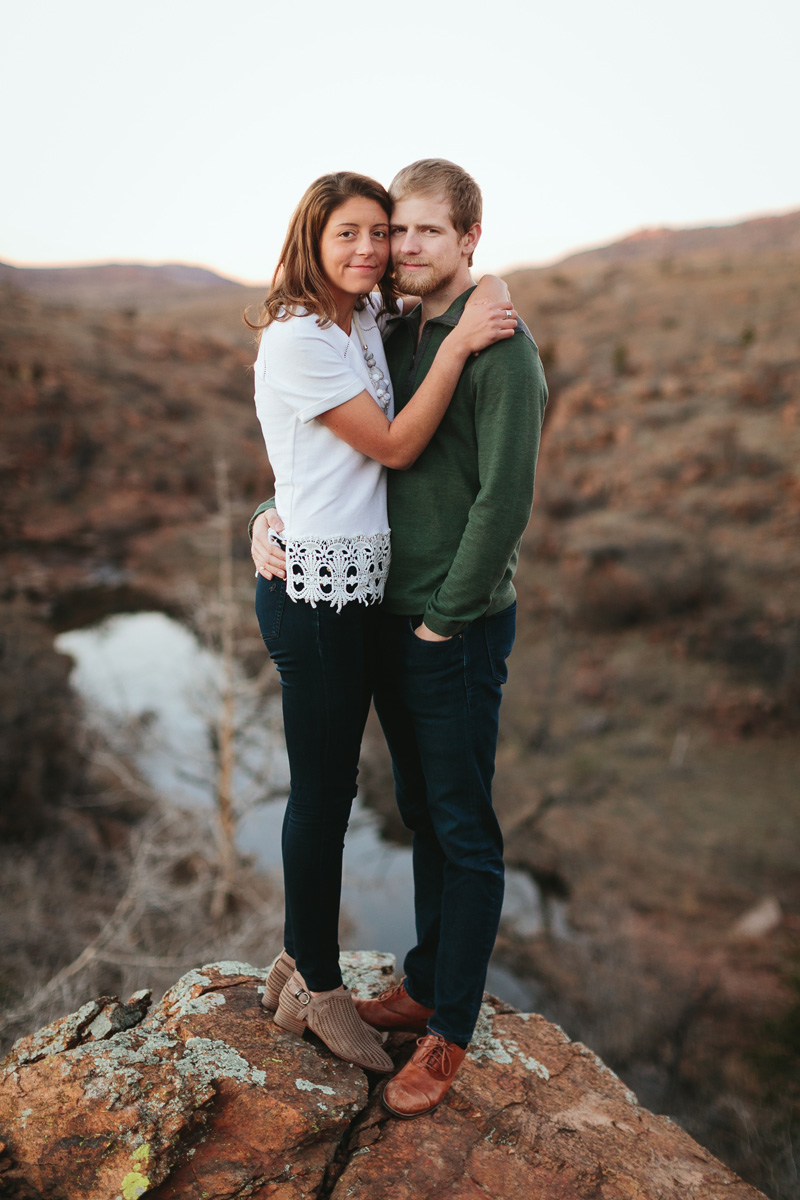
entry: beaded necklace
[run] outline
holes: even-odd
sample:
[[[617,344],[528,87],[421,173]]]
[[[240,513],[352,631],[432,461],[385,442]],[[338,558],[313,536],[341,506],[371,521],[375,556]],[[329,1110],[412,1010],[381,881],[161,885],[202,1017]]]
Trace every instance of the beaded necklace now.
[[[366,341],[355,312],[352,313],[352,321],[357,333],[370,378],[375,387],[377,400],[384,414],[388,415],[389,406],[391,401],[390,383],[386,378],[382,370],[377,364],[375,358]]]

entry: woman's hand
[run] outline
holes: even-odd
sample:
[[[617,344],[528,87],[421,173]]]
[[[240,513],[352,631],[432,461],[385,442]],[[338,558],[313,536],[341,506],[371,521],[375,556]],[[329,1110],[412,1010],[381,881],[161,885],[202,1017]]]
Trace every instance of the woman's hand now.
[[[256,575],[261,575],[268,580],[274,577],[285,579],[286,575],[285,564],[285,552],[275,543],[269,539],[270,528],[279,534],[283,529],[283,522],[274,509],[270,509],[258,515],[253,523],[251,549],[251,556],[256,569]]]
[[[497,341],[512,337],[516,328],[517,314],[510,301],[506,302],[488,301],[479,300],[466,305],[456,327],[449,337],[455,339],[470,354],[476,353]]]
[[[496,341],[512,337],[517,323],[517,314],[509,298],[506,284],[497,277],[483,277],[472,293],[456,327],[443,341],[424,380],[411,399],[390,423],[366,390],[350,400],[321,414],[317,419],[333,433],[355,449],[392,469],[404,470],[411,466],[431,439],[449,403],[468,358]]]

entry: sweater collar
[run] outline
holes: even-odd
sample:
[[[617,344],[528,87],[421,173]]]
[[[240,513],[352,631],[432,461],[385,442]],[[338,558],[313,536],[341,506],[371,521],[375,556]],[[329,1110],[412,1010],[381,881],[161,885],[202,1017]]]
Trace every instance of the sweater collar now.
[[[444,313],[430,319],[427,323],[438,323],[453,327],[457,325],[467,301],[477,285],[473,285],[458,296]],[[407,323],[418,331],[421,319],[422,306],[420,302],[407,314],[401,314],[389,318],[387,325],[402,321]]]

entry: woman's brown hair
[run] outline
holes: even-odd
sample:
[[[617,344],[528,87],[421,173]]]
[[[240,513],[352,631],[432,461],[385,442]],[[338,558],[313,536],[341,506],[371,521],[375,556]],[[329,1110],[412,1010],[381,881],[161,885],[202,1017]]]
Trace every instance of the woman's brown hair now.
[[[251,322],[245,312],[244,321],[251,329],[262,330],[272,322],[286,320],[300,309],[317,315],[319,324],[324,327],[335,323],[337,312],[336,304],[320,264],[320,241],[322,233],[333,211],[348,199],[356,197],[372,199],[380,205],[389,221],[393,204],[387,191],[376,180],[351,172],[337,172],[321,176],[309,186],[291,218],[270,291],[261,308],[258,322]],[[396,289],[390,264],[378,285],[385,310],[397,313]],[[360,311],[364,308],[364,300],[360,298],[355,307]]]

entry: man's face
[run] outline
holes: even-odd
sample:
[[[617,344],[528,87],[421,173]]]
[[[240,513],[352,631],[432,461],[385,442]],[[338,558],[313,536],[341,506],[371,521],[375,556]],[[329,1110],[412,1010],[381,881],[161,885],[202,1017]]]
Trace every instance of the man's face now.
[[[472,230],[461,236],[452,224],[447,200],[420,194],[412,194],[397,201],[393,210],[390,228],[391,236],[391,251],[397,284],[402,293],[424,297],[445,289],[452,283],[459,271],[465,269],[471,252],[477,240]]]

